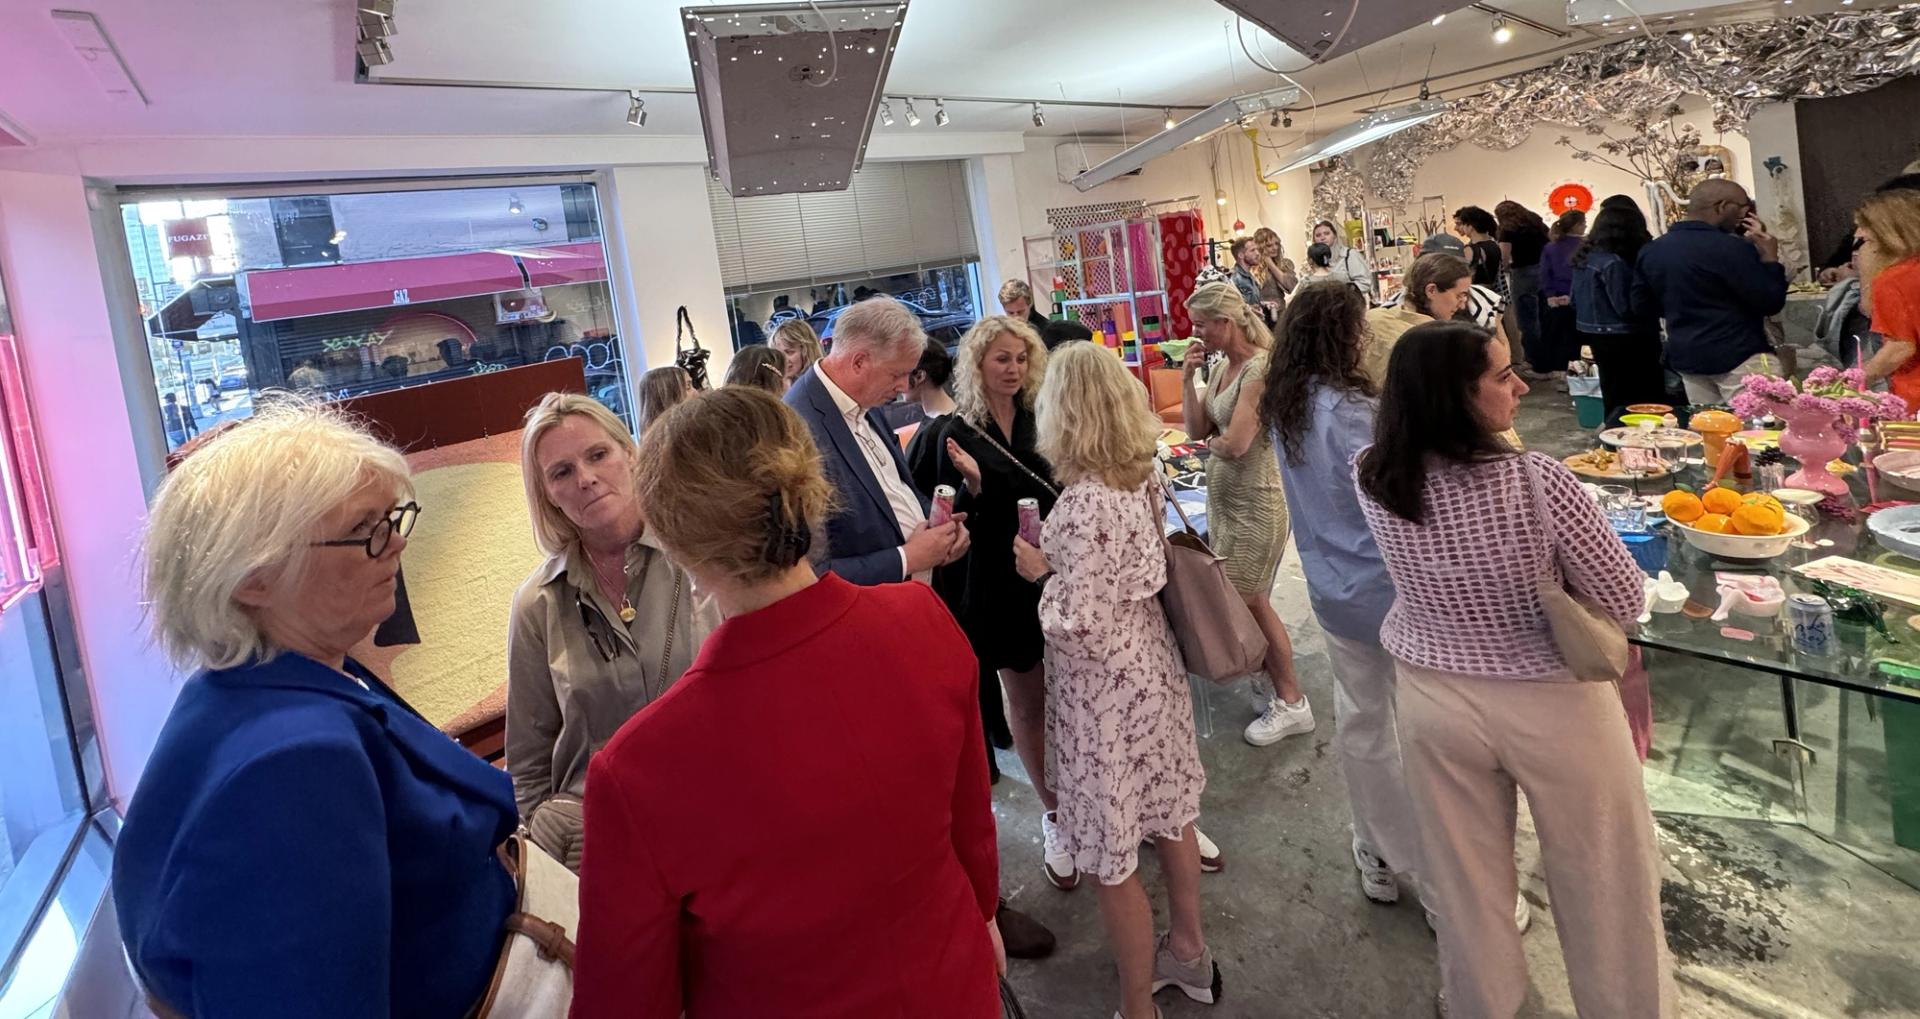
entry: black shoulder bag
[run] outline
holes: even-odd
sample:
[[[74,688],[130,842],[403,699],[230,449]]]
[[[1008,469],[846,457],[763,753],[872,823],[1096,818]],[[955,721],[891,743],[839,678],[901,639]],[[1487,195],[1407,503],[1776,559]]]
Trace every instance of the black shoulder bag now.
[[[681,305],[677,310],[676,325],[676,353],[675,364],[687,372],[696,391],[709,389],[707,366],[710,353],[701,346],[686,307]],[[688,341],[692,342],[690,347],[683,345]]]

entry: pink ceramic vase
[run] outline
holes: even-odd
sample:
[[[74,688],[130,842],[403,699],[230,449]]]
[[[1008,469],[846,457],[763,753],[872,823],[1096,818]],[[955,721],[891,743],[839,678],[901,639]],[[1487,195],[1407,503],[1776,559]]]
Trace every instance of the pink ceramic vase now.
[[[1831,473],[1826,464],[1844,453],[1852,443],[1853,433],[1839,417],[1829,414],[1789,407],[1775,411],[1787,424],[1779,440],[1779,449],[1799,462],[1800,470],[1785,479],[1785,486],[1844,496],[1850,492],[1847,482]]]

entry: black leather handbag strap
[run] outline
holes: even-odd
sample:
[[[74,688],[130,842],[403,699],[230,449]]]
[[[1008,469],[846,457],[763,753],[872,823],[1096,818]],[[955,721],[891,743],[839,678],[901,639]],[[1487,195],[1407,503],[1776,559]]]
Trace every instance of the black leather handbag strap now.
[[[681,306],[677,309],[676,318],[676,352],[684,350],[683,341],[691,340],[693,350],[697,351],[702,349],[686,306]]]

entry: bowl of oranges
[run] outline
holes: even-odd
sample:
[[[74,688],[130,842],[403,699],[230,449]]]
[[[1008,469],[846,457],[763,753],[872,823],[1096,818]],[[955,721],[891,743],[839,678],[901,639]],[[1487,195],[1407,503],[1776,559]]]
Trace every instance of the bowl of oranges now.
[[[1676,489],[1662,497],[1662,510],[1688,543],[1708,554],[1725,559],[1752,561],[1770,559],[1783,553],[1811,527],[1807,520],[1787,512],[1779,500],[1766,493],[1741,493],[1729,488],[1715,487],[1699,495],[1685,489]]]

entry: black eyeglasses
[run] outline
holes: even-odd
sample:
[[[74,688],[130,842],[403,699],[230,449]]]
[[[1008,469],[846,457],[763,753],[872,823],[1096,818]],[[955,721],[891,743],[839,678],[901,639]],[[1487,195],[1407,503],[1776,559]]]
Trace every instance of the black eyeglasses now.
[[[410,502],[394,509],[385,517],[375,522],[365,538],[349,538],[310,542],[312,547],[349,547],[358,546],[364,548],[369,558],[378,558],[390,544],[392,536],[396,533],[404,537],[410,534],[421,510],[417,503]]]
[[[1856,252],[1862,249],[1867,242],[1867,238],[1863,236],[1856,236],[1852,241],[1849,251]]]

